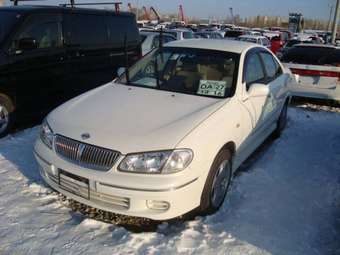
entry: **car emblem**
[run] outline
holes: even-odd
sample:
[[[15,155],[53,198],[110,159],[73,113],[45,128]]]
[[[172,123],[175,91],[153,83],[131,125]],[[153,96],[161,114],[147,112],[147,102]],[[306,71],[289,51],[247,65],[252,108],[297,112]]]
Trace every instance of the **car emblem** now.
[[[90,138],[90,134],[88,133],[83,133],[81,136],[82,139],[85,140],[89,139]]]

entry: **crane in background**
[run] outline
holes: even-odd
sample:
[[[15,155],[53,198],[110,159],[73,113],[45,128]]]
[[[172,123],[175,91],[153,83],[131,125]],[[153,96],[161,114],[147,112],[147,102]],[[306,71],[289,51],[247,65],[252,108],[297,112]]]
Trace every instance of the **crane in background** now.
[[[146,7],[144,5],[142,8],[144,12],[144,17],[145,19],[150,21],[151,19],[150,20],[150,15]]]
[[[150,9],[150,13],[153,12],[159,24],[161,21],[161,19],[159,15],[155,9],[155,8],[151,6]]]
[[[234,18],[233,9],[231,6],[229,9],[231,17],[231,23],[234,24],[235,23]]]
[[[184,13],[183,6],[181,5],[179,5],[179,20],[182,22],[186,23]]]
[[[133,12],[133,8],[131,3],[128,3],[128,8],[129,12]]]

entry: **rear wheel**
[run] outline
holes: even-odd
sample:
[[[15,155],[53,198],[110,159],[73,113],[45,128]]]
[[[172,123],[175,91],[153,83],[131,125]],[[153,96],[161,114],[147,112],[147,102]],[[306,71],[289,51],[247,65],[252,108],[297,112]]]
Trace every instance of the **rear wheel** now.
[[[13,108],[14,110],[13,104],[9,98],[5,96],[0,94],[0,138],[1,138],[7,135],[11,128],[13,123]]]
[[[201,197],[200,214],[210,214],[216,212],[222,205],[229,187],[231,180],[231,176],[232,172],[231,167],[231,154],[229,150],[223,148],[217,155],[213,163],[206,181],[204,189]]]

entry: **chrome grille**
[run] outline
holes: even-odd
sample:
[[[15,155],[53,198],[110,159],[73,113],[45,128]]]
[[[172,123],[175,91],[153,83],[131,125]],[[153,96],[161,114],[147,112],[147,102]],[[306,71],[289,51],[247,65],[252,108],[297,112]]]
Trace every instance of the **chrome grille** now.
[[[74,163],[84,167],[102,171],[107,171],[113,167],[119,157],[120,153],[119,152],[91,145],[80,142],[63,136],[57,135],[55,139],[55,150],[58,155]]]

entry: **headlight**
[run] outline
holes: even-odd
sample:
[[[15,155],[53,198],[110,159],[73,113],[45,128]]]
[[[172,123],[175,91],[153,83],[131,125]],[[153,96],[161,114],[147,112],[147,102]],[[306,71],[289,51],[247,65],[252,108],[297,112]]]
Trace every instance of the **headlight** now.
[[[123,159],[118,168],[121,171],[139,173],[143,173],[158,174],[162,173],[167,174],[177,172],[183,170],[191,163],[193,156],[192,150],[187,149],[180,149],[180,150],[152,152],[141,153],[128,155]]]
[[[49,126],[46,120],[44,120],[41,126],[40,131],[40,137],[42,141],[45,145],[51,149],[52,149],[53,141],[53,137],[54,137],[52,129]]]

